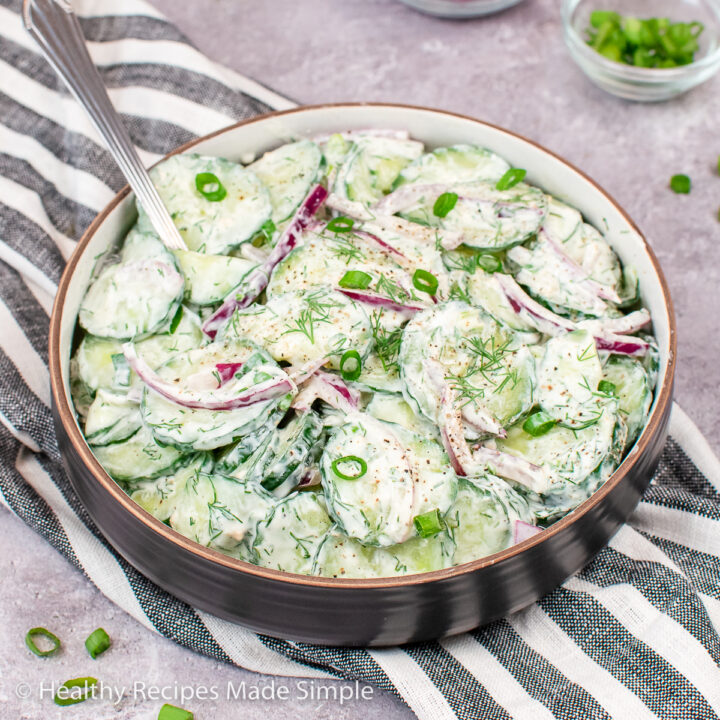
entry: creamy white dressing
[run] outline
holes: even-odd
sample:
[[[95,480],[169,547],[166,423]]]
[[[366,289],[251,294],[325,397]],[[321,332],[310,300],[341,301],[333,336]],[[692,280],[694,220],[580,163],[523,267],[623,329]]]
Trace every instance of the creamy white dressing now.
[[[190,249],[170,254],[158,240],[144,214],[90,286],[81,306],[80,324],[86,331],[71,361],[72,391],[87,439],[101,464],[143,508],[188,538],[242,560],[287,572],[335,577],[390,577],[437,570],[500,551],[513,543],[515,522],[546,526],[576,507],[612,474],[643,427],[652,401],[655,369],[652,341],[646,359],[597,351],[596,338],[648,330],[645,310],[622,313],[632,289],[632,269],[622,268],[607,239],[574,208],[522,181],[499,191],[497,184],[511,166],[491,150],[466,144],[430,150],[402,133],[352,133],[287,143],[263,155],[249,168],[224,159],[181,155],[159,164],[151,174]],[[213,339],[201,331],[204,319],[228,308]],[[308,198],[323,196],[318,181],[334,192],[322,208],[308,210]],[[210,197],[197,190],[211,172]]]

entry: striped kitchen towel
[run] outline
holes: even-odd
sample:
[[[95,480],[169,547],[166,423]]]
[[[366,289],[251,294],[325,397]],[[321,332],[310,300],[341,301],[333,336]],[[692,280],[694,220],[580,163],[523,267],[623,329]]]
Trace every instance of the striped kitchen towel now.
[[[473,632],[437,642],[383,650],[323,648],[264,637],[191,608],[153,585],[113,552],[77,500],[62,470],[51,419],[47,363],[48,318],[58,279],[78,237],[125,182],[82,113],[25,33],[20,20],[20,0],[0,0],[0,500],[81,570],[109,598],[144,625],[198,652],[266,674],[362,679],[399,695],[422,719],[594,718],[718,718],[720,701],[720,465],[699,432],[679,408],[672,410],[671,434],[658,471],[632,519],[585,569],[534,606]],[[149,164],[180,144],[235,121],[293,103],[267,89],[208,60],[144,0],[76,0],[76,6],[94,58],[144,160]]]

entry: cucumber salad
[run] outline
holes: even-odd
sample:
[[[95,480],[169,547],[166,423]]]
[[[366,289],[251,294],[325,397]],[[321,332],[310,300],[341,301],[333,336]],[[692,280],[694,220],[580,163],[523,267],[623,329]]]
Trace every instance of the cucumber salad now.
[[[286,143],[248,164],[197,155],[174,155],[150,173],[188,248],[171,252],[161,242],[143,211],[120,245],[100,259],[79,311],[80,331],[70,366],[73,399],[86,439],[99,462],[141,507],[185,537],[244,561],[286,572],[345,578],[387,577],[447,568],[498,552],[548,527],[587,499],[614,472],[644,427],[653,397],[658,356],[648,311],[641,305],[636,274],[622,265],[601,230],[586,222],[578,210],[525,181],[525,172],[484,147],[460,145],[432,149],[394,129],[344,132]]]

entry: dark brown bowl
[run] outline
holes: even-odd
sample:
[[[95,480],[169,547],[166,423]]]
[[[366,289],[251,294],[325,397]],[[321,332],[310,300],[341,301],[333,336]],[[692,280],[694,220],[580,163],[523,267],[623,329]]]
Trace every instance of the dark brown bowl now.
[[[430,146],[469,142],[485,145],[506,157],[514,166],[527,168],[529,180],[578,207],[589,222],[604,227],[620,258],[638,269],[644,303],[651,312],[661,357],[657,392],[646,428],[618,470],[592,497],[546,531],[497,554],[452,568],[404,577],[367,579],[330,579],[290,574],[243,563],[185,538],[136,505],[105,472],[88,447],[75,416],[69,394],[68,367],[79,305],[98,253],[115,244],[135,218],[128,188],[119,193],[83,236],[62,277],[51,317],[49,351],[54,417],[59,443],[72,485],[100,530],[117,551],[151,580],[193,606],[267,634],[288,639],[332,645],[382,646],[430,639],[463,632],[520,609],[542,597],[591,560],[632,513],[657,464],[665,442],[671,405],[676,349],[675,317],[667,285],[654,253],[624,211],[590,179],[552,153],[519,136],[474,119],[440,111],[396,105],[346,104],[303,108],[261,116],[200,139],[179,149],[238,159],[250,153],[261,152],[291,138],[344,129],[378,127],[406,129]]]

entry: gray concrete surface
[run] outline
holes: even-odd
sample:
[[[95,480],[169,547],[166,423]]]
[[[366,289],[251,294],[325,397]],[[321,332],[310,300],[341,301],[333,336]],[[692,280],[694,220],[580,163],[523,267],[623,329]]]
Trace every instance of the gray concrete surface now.
[[[473,115],[524,134],[569,159],[602,184],[624,206],[649,238],[667,274],[678,315],[680,349],[676,398],[720,451],[720,416],[716,410],[720,373],[717,353],[720,264],[720,178],[715,170],[720,148],[717,119],[720,115],[720,77],[676,101],[655,105],[639,105],[616,100],[593,87],[573,64],[562,43],[558,0],[530,0],[504,13],[482,21],[451,22],[421,16],[393,0],[214,0],[203,1],[155,0],[155,4],[180,26],[202,50],[214,58],[304,103],[350,100],[394,101],[434,106]],[[40,683],[93,672],[118,686],[137,680],[150,683],[204,686],[230,682],[262,685],[267,679],[199,657],[149,633],[113,606],[43,541],[5,512],[0,512],[0,718],[154,718],[158,704],[130,696],[115,708],[108,702],[81,705],[69,712],[37,701]],[[412,714],[393,698],[376,690],[371,701],[344,705],[294,701],[269,703],[210,701],[195,705],[196,718],[304,718],[401,720]],[[23,633],[34,624],[46,625],[63,635],[68,649],[57,659],[39,661],[24,650]],[[85,634],[102,623],[117,643],[97,664],[86,658],[82,644]],[[690,196],[676,196],[666,188],[670,175],[681,172],[691,175],[694,185]],[[14,690],[20,681],[29,682],[31,697],[21,701]],[[296,681],[284,680],[294,696],[298,697]]]

